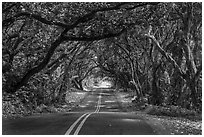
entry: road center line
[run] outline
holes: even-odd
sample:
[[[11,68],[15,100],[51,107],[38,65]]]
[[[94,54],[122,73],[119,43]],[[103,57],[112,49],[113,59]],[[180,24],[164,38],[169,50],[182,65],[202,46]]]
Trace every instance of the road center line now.
[[[66,135],[70,135],[71,132],[78,122],[84,117],[90,113],[86,113],[84,114],[75,121],[67,131],[65,134]]]
[[[97,105],[97,107],[94,113],[98,113],[100,109],[101,99],[101,95],[100,93],[99,99]]]
[[[77,128],[74,133],[74,135],[78,135],[78,134],[80,131],[85,122],[90,115],[94,113],[98,113],[100,111],[101,97],[101,92],[97,103],[97,107],[95,111],[90,113],[86,113],[84,114],[75,121],[67,131],[65,134],[66,135],[70,135],[70,134],[79,121],[83,118],[83,119]]]
[[[78,135],[78,134],[86,120],[91,114],[94,114],[92,113],[89,114],[82,120],[80,124],[77,128],[74,133],[74,135]]]

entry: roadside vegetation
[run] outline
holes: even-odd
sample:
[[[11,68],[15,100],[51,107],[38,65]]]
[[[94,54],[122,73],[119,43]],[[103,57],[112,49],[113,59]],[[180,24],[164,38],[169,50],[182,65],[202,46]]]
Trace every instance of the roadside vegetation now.
[[[201,135],[202,133],[202,114],[199,113],[194,110],[190,110],[185,108],[183,108],[176,106],[170,105],[172,106],[158,106],[150,104],[139,103],[135,103],[131,101],[132,97],[127,93],[122,90],[120,92],[116,92],[117,99],[121,101],[121,103],[122,107],[128,112],[133,113],[139,116],[144,118],[149,125],[154,125],[153,128],[157,130],[158,133],[165,135]]]
[[[61,104],[56,103],[50,104],[43,103],[37,106],[35,106],[31,103],[27,102],[28,103],[23,103],[21,99],[16,96],[4,98],[2,103],[3,109],[2,107],[3,117],[6,118],[15,118],[27,116],[35,114],[49,113],[53,113],[68,112],[77,107],[78,105],[83,99],[86,96],[87,92],[88,91],[79,90],[71,88],[66,94],[65,101],[65,103]]]

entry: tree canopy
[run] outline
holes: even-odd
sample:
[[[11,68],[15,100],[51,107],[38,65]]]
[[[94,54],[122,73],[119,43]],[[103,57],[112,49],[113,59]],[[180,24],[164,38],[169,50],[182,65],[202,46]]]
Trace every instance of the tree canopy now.
[[[92,75],[99,75],[103,77],[107,76],[114,79],[115,87],[133,91],[138,100],[143,101],[146,97],[150,104],[165,105],[171,104],[189,108],[201,108],[200,104],[202,97],[201,93],[202,49],[202,3],[192,2],[123,2],[54,2],[2,2],[2,63],[3,85],[3,92],[14,94],[23,94],[25,90],[29,97],[34,96],[40,100],[39,96],[48,102],[58,101],[62,101],[65,92],[72,87],[83,89],[82,81]]]

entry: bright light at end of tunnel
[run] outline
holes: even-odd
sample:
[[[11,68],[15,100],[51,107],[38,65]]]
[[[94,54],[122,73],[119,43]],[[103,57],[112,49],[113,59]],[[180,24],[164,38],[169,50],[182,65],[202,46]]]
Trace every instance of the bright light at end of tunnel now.
[[[102,82],[97,86],[100,88],[110,88],[112,85],[112,83],[108,81],[104,81]]]

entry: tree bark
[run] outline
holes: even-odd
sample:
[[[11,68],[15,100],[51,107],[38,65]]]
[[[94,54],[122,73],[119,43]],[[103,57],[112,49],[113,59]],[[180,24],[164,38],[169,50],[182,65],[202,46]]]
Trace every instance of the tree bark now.
[[[192,42],[191,35],[191,31],[193,23],[192,21],[193,19],[193,12],[192,3],[188,3],[187,6],[187,12],[185,16],[183,16],[182,21],[183,19],[184,28],[183,26],[184,37],[186,40],[185,42],[182,38],[182,46],[184,50],[185,54],[186,61],[187,67],[188,69],[186,73],[188,73],[186,79],[188,86],[191,91],[191,96],[192,102],[196,107],[198,106],[197,102],[197,98],[196,79],[198,72],[199,74],[201,70],[197,70],[196,65],[194,60],[193,51],[192,49],[191,51],[191,40]]]
[[[64,103],[65,101],[65,97],[66,95],[65,94],[67,90],[68,86],[66,85],[69,85],[69,73],[68,72],[69,68],[69,64],[66,62],[64,62],[64,69],[63,80],[59,90],[59,93],[57,97],[57,102],[60,103]]]
[[[131,70],[132,82],[134,86],[136,91],[135,92],[138,98],[138,99],[142,99],[143,97],[141,90],[140,84],[138,78],[137,74],[136,74],[134,62],[135,61],[131,60]]]
[[[152,72],[152,79],[153,77],[152,82],[152,87],[151,85],[152,89],[151,96],[151,101],[150,102],[154,105],[160,105],[161,104],[161,100],[160,95],[162,93],[159,93],[160,91],[157,84],[157,71],[159,68],[161,64],[158,64],[158,65],[154,63],[153,65]]]

